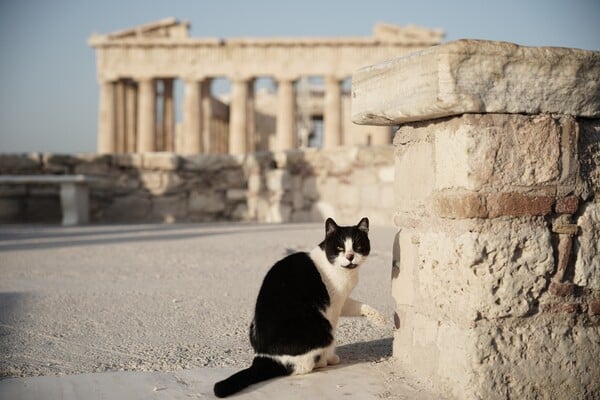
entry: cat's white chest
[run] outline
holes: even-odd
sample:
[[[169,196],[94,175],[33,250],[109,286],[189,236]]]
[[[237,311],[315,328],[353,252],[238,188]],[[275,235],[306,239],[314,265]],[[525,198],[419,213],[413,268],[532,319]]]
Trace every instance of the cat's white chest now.
[[[328,292],[330,299],[330,305],[325,311],[325,315],[335,330],[342,308],[350,293],[358,283],[358,269],[346,269],[331,265],[328,260],[323,250],[318,247],[309,253],[311,258],[315,263]]]

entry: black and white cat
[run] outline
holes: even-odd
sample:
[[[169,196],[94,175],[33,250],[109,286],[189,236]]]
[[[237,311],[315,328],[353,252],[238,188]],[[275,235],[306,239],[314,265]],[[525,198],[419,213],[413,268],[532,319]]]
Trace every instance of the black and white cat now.
[[[280,376],[308,373],[314,369],[337,364],[341,361],[335,352],[335,332],[340,315],[349,316],[366,316],[378,323],[385,323],[385,317],[370,306],[349,298],[349,294],[358,282],[358,268],[366,259],[370,251],[370,242],[368,237],[369,221],[365,217],[355,226],[339,226],[330,217],[325,224],[325,239],[309,253],[300,252],[289,255],[276,263],[267,274],[258,295],[254,318],[250,327],[250,342],[256,353],[251,366],[214,385],[214,392],[217,397],[226,397],[252,384]]]

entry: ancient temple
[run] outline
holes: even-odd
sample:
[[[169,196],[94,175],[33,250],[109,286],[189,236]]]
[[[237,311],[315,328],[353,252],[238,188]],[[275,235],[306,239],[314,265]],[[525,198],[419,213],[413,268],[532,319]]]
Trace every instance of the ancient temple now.
[[[363,129],[362,142],[374,144],[390,143],[390,128],[351,126],[347,108],[349,99],[341,84],[357,69],[437,44],[442,40],[444,32],[411,26],[405,27],[377,24],[372,37],[318,38],[244,38],[229,39],[189,37],[189,23],[169,18],[157,22],[103,35],[94,34],[88,41],[97,53],[97,73],[100,90],[98,140],[98,153],[170,151],[185,154],[214,153],[242,154],[259,150],[286,150],[299,146],[299,110],[299,103],[298,82],[307,77],[321,77],[324,84],[320,94],[309,90],[307,104],[313,108],[308,114],[322,119],[322,147],[332,147],[345,144],[354,136],[343,132]],[[269,77],[275,80],[277,89],[270,100],[257,98],[254,82],[259,77]],[[210,91],[212,79],[226,77],[232,83],[228,102],[214,98]],[[178,130],[175,120],[176,107],[173,87],[175,80],[181,80],[184,86],[182,100],[183,120]],[[266,127],[265,121],[272,121],[272,133]],[[257,103],[264,105],[257,111]]]

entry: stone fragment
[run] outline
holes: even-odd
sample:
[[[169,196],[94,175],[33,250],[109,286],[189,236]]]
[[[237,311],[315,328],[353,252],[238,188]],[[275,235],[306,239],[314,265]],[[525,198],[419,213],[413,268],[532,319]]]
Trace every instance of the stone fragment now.
[[[579,227],[575,224],[553,224],[552,227],[552,231],[555,233],[563,235],[569,235],[573,236],[578,234],[579,230]]]
[[[579,204],[579,200],[577,196],[569,196],[557,200],[555,207],[555,212],[561,214],[574,214],[577,210]]]
[[[390,61],[360,69],[352,76],[352,119],[354,123],[370,125],[396,125],[412,121],[428,120],[467,113],[500,113],[523,114],[555,113],[586,117],[600,117],[600,52],[556,47],[528,47],[502,42],[475,40],[459,40],[429,48]]]
[[[600,300],[594,300],[589,302],[589,314],[593,316],[595,316],[600,315]]]
[[[578,218],[577,223],[581,230],[580,234],[577,238],[578,243],[573,282],[577,285],[600,291],[600,204],[596,203],[589,203],[584,206],[582,215]]]
[[[539,216],[551,214],[554,198],[550,196],[531,196],[518,193],[498,193],[487,195],[487,208],[490,218],[502,216],[511,216],[515,217],[524,216]]]
[[[485,197],[476,192],[470,192],[466,193],[437,193],[433,198],[433,210],[439,217],[456,219],[475,218],[486,218],[488,214],[485,203]]]
[[[555,296],[562,297],[571,296],[569,295],[573,294],[574,288],[574,284],[569,282],[562,283],[560,282],[554,281],[550,283],[549,290],[550,293]]]

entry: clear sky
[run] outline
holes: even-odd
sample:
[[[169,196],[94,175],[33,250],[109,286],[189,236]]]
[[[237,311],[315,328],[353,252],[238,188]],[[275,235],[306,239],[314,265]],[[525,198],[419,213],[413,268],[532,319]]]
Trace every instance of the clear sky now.
[[[375,21],[401,25],[412,24],[445,29],[447,41],[463,38],[499,40],[534,46],[559,46],[600,50],[600,0],[508,0],[498,1],[476,0],[363,0],[327,1],[303,0],[296,2],[277,0],[198,0],[140,1],[118,0],[0,0],[0,153],[36,151],[66,153],[96,151],[96,139],[98,90],[94,52],[86,43],[92,32],[105,33],[172,16],[191,22],[191,36],[230,37],[254,36],[369,36]]]

